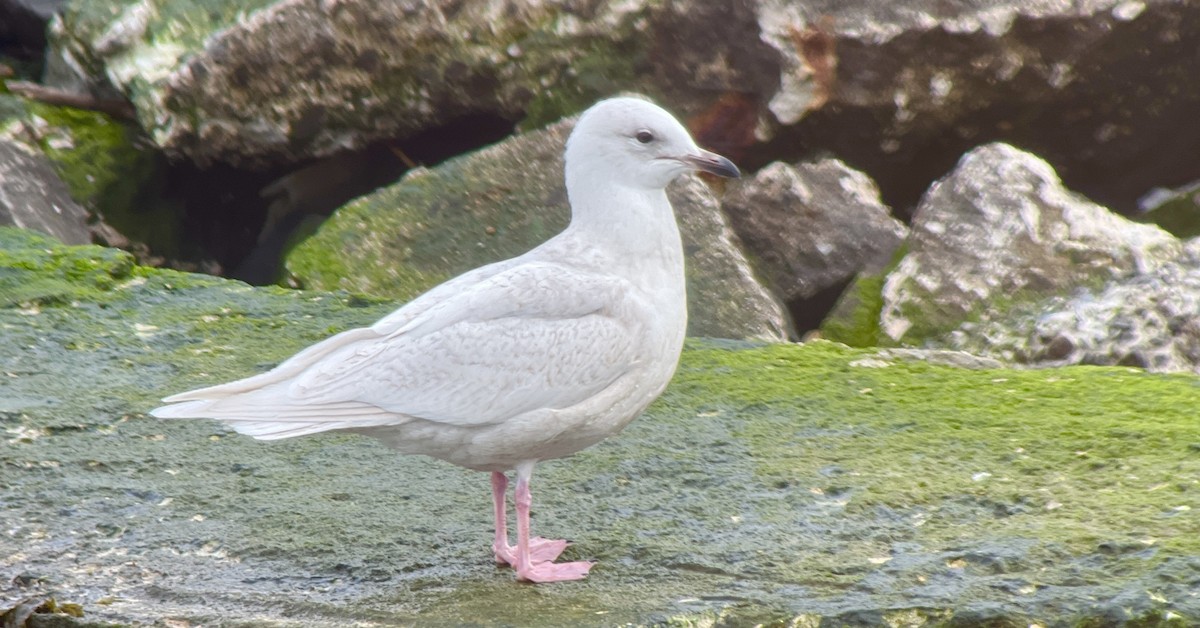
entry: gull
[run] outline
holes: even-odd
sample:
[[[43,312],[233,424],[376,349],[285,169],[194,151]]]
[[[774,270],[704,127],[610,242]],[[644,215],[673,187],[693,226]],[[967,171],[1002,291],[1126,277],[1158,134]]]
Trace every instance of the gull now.
[[[242,434],[267,441],[335,430],[371,435],[403,454],[420,454],[491,474],[495,520],[494,555],[496,562],[514,567],[518,580],[541,583],[585,578],[593,562],[554,562],[568,542],[530,536],[531,476],[536,462],[571,455],[620,431],[661,394],[677,368],[687,321],[683,250],[679,230],[664,188],[687,171],[703,171],[726,177],[739,177],[737,166],[724,157],[699,148],[684,127],[666,110],[638,97],[617,97],[598,102],[582,114],[565,145],[565,178],[572,219],[564,231],[523,255],[474,269],[432,289],[366,328],[348,330],[309,347],[264,374],[167,397],[151,414],[160,418],[209,418],[223,421]],[[508,472],[515,471],[516,546],[510,546],[506,521]]]

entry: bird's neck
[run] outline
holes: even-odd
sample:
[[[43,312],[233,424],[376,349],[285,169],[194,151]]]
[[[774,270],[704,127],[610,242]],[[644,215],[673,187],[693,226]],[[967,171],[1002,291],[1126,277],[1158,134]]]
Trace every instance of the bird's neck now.
[[[572,219],[568,230],[586,235],[587,240],[602,246],[610,246],[626,255],[647,257],[669,261],[682,258],[682,245],[674,213],[663,189],[647,189],[586,180],[573,180],[568,176],[568,194],[572,209]]]
[[[624,277],[654,310],[654,316],[646,324],[662,331],[663,351],[667,354],[677,353],[682,343],[687,316],[684,258],[680,232],[665,190],[597,183],[598,177],[591,180],[573,180],[568,170],[567,187],[572,209],[572,222],[562,234],[561,243],[574,251],[573,260],[594,270]]]

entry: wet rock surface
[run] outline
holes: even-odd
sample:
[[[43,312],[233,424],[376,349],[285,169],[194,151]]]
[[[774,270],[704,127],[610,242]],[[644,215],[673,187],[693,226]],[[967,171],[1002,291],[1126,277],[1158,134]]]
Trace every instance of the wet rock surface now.
[[[329,333],[370,322],[393,306],[342,295],[289,291],[133,266],[126,254],[96,247],[64,248],[27,232],[0,229],[0,293],[10,297],[0,309],[0,424],[3,428],[0,557],[0,597],[14,602],[43,596],[81,607],[83,618],[54,615],[54,621],[132,624],[181,622],[332,626],[358,623],[596,625],[669,623],[936,624],[1144,625],[1200,618],[1200,516],[1192,505],[1200,488],[1200,428],[1194,419],[1197,380],[1120,368],[1072,368],[1043,371],[969,370],[820,342],[799,346],[708,341],[689,344],[676,380],[660,401],[621,435],[569,459],[544,465],[537,477],[539,532],[572,537],[571,557],[600,560],[588,581],[554,586],[523,586],[491,564],[487,476],[423,459],[398,456],[368,439],[333,435],[271,443],[248,440],[211,421],[157,421],[142,414],[162,394],[260,371]]]
[[[414,171],[403,180],[341,209],[312,236],[288,255],[287,268],[296,283],[313,289],[341,289],[408,300],[443,281],[475,267],[520,255],[561,231],[569,223],[569,210],[563,178],[563,146],[575,122],[569,120],[538,131],[526,133],[433,169]],[[789,327],[785,312],[769,291],[756,281],[711,190],[696,177],[687,177],[668,188],[683,239],[687,268],[689,299],[689,335],[732,338],[786,339]]]

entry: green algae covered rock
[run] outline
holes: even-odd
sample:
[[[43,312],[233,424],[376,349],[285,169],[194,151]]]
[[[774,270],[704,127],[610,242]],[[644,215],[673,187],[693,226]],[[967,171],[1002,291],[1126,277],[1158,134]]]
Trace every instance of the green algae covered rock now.
[[[95,246],[64,247],[51,237],[38,233],[0,226],[0,307],[11,307],[23,304],[45,304],[68,303],[77,298],[97,298],[100,294],[111,290],[120,282],[131,279],[136,269],[131,255],[120,250]]]
[[[137,129],[104,113],[38,103],[29,103],[28,127],[41,149],[70,190],[71,196],[107,225],[132,242],[155,242],[158,247],[156,254],[169,257],[178,255],[180,247],[182,212],[160,198],[166,178],[164,164],[155,151],[150,150]]]
[[[33,282],[43,275],[76,289],[70,300],[29,296],[0,308],[0,462],[5,534],[0,535],[0,599],[16,600],[40,596],[80,607],[83,622],[341,626],[353,624],[484,625],[1069,625],[1182,626],[1200,620],[1200,508],[1200,422],[1196,418],[1200,379],[1121,368],[1080,367],[1042,370],[963,369],[821,341],[802,345],[691,341],[673,384],[651,409],[622,433],[567,460],[543,464],[536,479],[538,532],[572,538],[567,557],[599,560],[587,581],[546,586],[522,585],[490,558],[490,500],[486,475],[415,457],[401,457],[368,439],[334,434],[269,443],[254,441],[210,421],[158,421],[143,414],[164,394],[259,372],[330,333],[371,322],[392,306],[334,294],[253,288],[235,282],[137,267],[115,270],[102,249],[63,247],[20,231],[0,229],[0,270]],[[91,258],[112,281],[64,272],[62,260]]]
[[[1003,336],[1024,336],[1035,318],[1058,307],[1069,296],[1154,276],[1175,263],[1187,263],[1184,244],[1157,226],[1132,222],[1066,189],[1052,168],[1042,159],[1005,144],[992,143],[968,152],[952,172],[930,188],[915,212],[910,235],[889,266],[880,273],[863,273],[852,282],[820,328],[827,337],[854,345],[901,345],[961,348],[1009,359],[1015,357]],[[1168,342],[1166,326],[1159,333],[1139,334],[1139,342],[1148,347]],[[1114,325],[1110,329],[1089,331],[1090,336],[1118,338],[1126,335],[1124,326]]]
[[[153,166],[152,154],[138,149],[135,145],[136,130],[104,113],[36,103],[29,103],[29,122],[31,132],[70,188],[74,198],[88,207],[106,209],[118,205],[127,206],[132,202],[145,171]]]
[[[144,242],[156,242],[158,255],[172,257],[180,253],[181,210],[161,198],[165,180],[164,163],[155,151],[149,150],[137,129],[104,113],[30,101],[7,94],[0,94],[0,141],[18,143],[47,164],[62,182],[63,196],[69,195],[68,204],[78,207],[72,213],[79,215],[68,243],[79,244],[91,242],[93,230],[103,240],[129,248]]]
[[[821,323],[819,330],[823,338],[855,347],[890,346],[896,344],[881,331],[879,320],[883,307],[882,289],[884,284],[885,276],[881,274],[860,273],[850,283],[840,296],[834,306]]]
[[[447,279],[473,268],[524,253],[563,230],[570,220],[563,175],[563,148],[574,121],[566,121],[538,131],[522,134],[492,147],[448,161],[435,169],[414,171],[399,182],[340,208],[317,232],[287,255],[287,270],[299,285],[319,289],[343,289],[407,301]],[[687,264],[690,335],[733,338],[786,339],[788,326],[781,304],[757,281],[710,191],[697,177],[686,177],[667,189],[680,225]]]
[[[1200,181],[1196,181],[1173,190],[1155,189],[1142,203],[1143,212],[1139,217],[1140,221],[1153,223],[1181,238],[1193,238],[1200,235]]]

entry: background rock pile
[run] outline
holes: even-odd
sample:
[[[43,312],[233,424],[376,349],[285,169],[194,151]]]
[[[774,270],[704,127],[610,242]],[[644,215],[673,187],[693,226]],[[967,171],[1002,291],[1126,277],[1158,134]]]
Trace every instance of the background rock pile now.
[[[522,251],[566,224],[558,148],[574,114],[598,98],[624,91],[643,92],[684,117],[702,144],[733,157],[751,176],[713,194],[691,181],[675,192],[692,262],[694,335],[785,339],[816,331],[843,342],[961,348],[1023,362],[1134,364],[1160,370],[1196,370],[1197,323],[1191,309],[1196,262],[1182,239],[1199,232],[1200,140],[1200,6],[1184,0],[954,3],[796,2],[637,2],[317,3],[299,0],[193,3],[141,0],[101,3],[4,1],[0,37],[11,60],[9,95],[0,95],[1,218],[76,242],[91,239],[133,251],[145,262],[222,274],[258,283],[350,289],[404,300],[465,268]],[[519,163],[508,158],[519,149],[539,156]],[[1121,295],[1131,290],[1153,303],[1132,303]],[[62,102],[104,113],[63,109]]]

